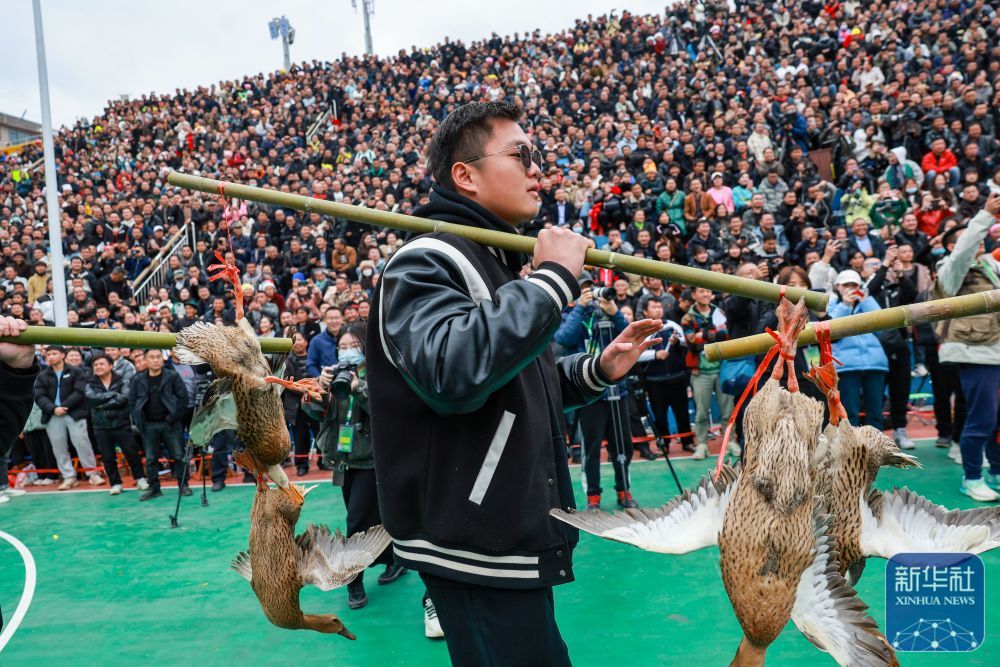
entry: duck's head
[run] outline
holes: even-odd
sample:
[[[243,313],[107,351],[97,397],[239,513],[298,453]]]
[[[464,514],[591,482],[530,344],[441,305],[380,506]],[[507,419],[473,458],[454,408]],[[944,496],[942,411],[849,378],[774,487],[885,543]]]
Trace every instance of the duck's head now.
[[[330,614],[308,614],[304,616],[304,623],[307,628],[319,632],[329,634],[337,634],[351,640],[355,640],[356,636],[348,630],[337,616]]]
[[[266,494],[267,512],[279,516],[292,525],[298,521],[305,496],[318,486],[304,487],[292,484],[289,489],[269,488]]]
[[[857,439],[864,444],[867,450],[868,472],[873,478],[880,467],[887,466],[902,468],[923,468],[915,456],[902,452],[894,440],[883,432],[871,426],[866,425],[856,429]]]

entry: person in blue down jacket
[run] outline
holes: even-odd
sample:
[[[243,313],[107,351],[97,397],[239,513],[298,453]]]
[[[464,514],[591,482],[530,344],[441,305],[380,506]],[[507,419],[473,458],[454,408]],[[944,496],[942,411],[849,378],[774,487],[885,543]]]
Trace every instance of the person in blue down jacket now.
[[[865,423],[879,430],[883,428],[882,411],[888,360],[880,342],[875,334],[868,333],[849,337],[832,343],[832,353],[844,365],[838,367],[840,395],[850,423],[855,426],[861,425],[860,412],[863,404],[865,415]],[[836,279],[836,292],[832,295],[828,313],[831,319],[880,310],[879,304],[862,289],[863,280],[856,271],[846,270],[839,273]]]

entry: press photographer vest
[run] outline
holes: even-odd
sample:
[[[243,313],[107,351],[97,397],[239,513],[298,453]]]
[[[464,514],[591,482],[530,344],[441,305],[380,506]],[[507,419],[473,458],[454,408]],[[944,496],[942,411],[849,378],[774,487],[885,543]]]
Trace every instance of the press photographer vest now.
[[[1000,313],[987,313],[961,318],[941,321],[936,326],[936,333],[941,344],[955,342],[970,345],[993,345],[1000,341]],[[956,296],[968,295],[996,289],[1000,289],[1000,278],[989,264],[987,259],[984,255],[971,266]],[[946,297],[936,281],[932,290],[933,299]]]

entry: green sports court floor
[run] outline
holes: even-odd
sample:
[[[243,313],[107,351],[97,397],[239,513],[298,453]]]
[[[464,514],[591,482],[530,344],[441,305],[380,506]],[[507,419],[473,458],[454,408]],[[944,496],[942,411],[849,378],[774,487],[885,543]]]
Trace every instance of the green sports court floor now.
[[[225,665],[447,665],[446,646],[423,638],[420,580],[413,572],[390,586],[376,586],[374,569],[368,575],[369,605],[360,611],[348,610],[344,589],[325,593],[310,588],[303,592],[303,607],[309,612],[334,612],[359,636],[355,643],[336,636],[278,630],[266,622],[248,585],[227,567],[232,556],[245,545],[253,486],[230,486],[223,493],[209,494],[209,507],[201,507],[198,493],[184,500],[178,529],[168,528],[175,498],[172,493],[150,503],[138,504],[134,490],[115,498],[103,492],[28,494],[0,507],[0,528],[23,540],[36,559],[38,585],[25,619],[0,657],[0,665]],[[556,588],[556,613],[575,665],[726,665],[734,654],[741,634],[721,585],[716,548],[680,557],[661,556],[584,535],[575,557],[577,582]],[[905,485],[948,507],[970,507],[973,503],[957,492],[961,470],[925,439],[917,452],[926,470],[881,472],[879,486]],[[634,492],[640,503],[659,504],[677,492],[663,460],[633,464]],[[768,652],[769,665],[833,665],[790,625]],[[902,665],[1000,665],[1000,638],[988,634],[983,646],[972,654],[899,654]],[[0,603],[9,619],[22,592],[24,569],[17,551],[0,539]],[[310,495],[300,526],[310,521],[343,527],[344,511],[339,491],[326,483]],[[872,560],[858,589],[880,625],[884,622],[884,565]],[[683,484],[692,484],[708,467],[708,461],[675,463]],[[1000,553],[985,554],[988,587],[1000,568]],[[987,626],[1000,615],[1000,595],[992,594],[987,603]]]

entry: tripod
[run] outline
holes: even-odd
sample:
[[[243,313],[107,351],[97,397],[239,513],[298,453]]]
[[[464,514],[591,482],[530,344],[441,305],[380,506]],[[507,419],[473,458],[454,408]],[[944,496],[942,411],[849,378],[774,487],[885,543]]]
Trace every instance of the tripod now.
[[[190,463],[193,452],[196,446],[189,439],[186,445],[181,474],[178,480],[178,489],[177,500],[174,513],[170,517],[171,528],[175,528],[179,527],[178,518],[184,489],[188,480]],[[203,507],[208,505],[206,489],[205,464],[205,457],[207,454],[208,447],[197,446],[202,450],[202,485],[201,504]]]
[[[648,399],[648,393],[645,386],[645,380],[641,375],[639,378],[638,390],[641,394],[637,397],[637,401],[642,407],[644,405],[650,429],[653,431],[653,435],[656,440],[660,440],[663,436],[658,430],[656,423],[656,419],[651,404]],[[669,448],[665,447],[663,452],[664,456],[677,487],[679,493],[683,493],[683,489],[669,455]]]

